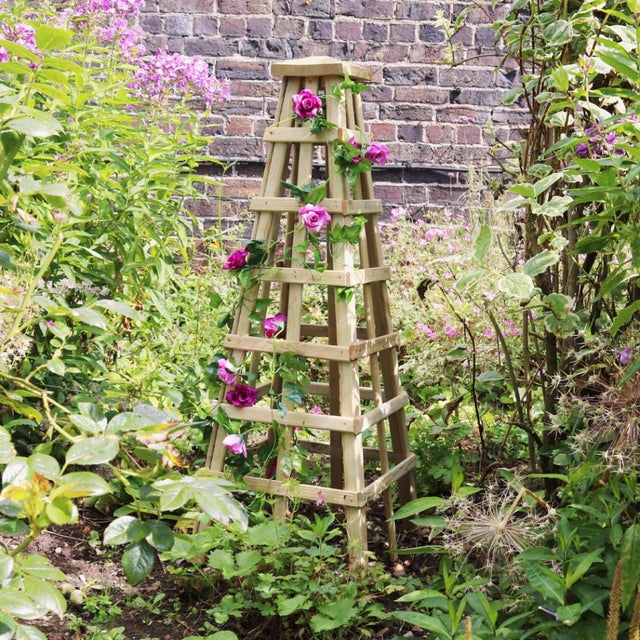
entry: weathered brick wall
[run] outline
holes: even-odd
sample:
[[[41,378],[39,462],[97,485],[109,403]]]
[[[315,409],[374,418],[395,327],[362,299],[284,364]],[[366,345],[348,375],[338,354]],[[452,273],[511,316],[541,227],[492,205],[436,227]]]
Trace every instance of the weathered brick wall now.
[[[225,205],[230,215],[247,206],[245,198],[258,192],[266,153],[261,136],[273,117],[280,83],[269,75],[271,62],[319,54],[364,63],[374,71],[374,83],[363,96],[365,113],[374,139],[391,147],[391,160],[387,166],[374,171],[376,193],[389,207],[403,205],[413,213],[429,207],[461,203],[469,168],[495,171],[489,152],[493,140],[487,129],[487,122],[503,140],[514,139],[523,116],[511,107],[500,106],[501,95],[513,84],[515,73],[495,72],[494,30],[490,28],[492,16],[474,8],[465,27],[456,37],[460,58],[474,58],[463,65],[454,68],[442,63],[446,48],[442,31],[435,25],[438,10],[448,17],[455,16],[470,3],[429,0],[148,0],[140,23],[149,35],[148,47],[204,56],[212,65],[218,76],[232,79],[232,101],[216,108],[209,129],[217,136],[212,151],[221,160],[234,161],[224,180],[224,195],[232,199]],[[197,213],[208,218],[210,205],[203,204]]]

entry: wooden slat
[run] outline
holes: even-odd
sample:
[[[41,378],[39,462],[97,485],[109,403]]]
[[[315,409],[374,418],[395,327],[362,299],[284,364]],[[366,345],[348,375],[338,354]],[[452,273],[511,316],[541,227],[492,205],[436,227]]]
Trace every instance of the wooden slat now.
[[[386,418],[391,416],[405,407],[409,402],[408,394],[402,391],[400,394],[383,403],[364,414],[361,420],[361,430],[365,431]]]
[[[400,344],[398,331],[372,339],[366,340],[355,343],[350,346],[350,351],[351,359],[354,360],[393,348],[397,348]]]
[[[343,128],[330,128],[317,133],[312,133],[310,127],[306,126],[291,126],[273,125],[265,130],[263,137],[264,141],[268,143],[281,142],[296,144],[304,144],[321,145],[332,142],[337,139],[344,140],[348,140],[352,138],[362,145],[368,145],[370,141],[369,137],[361,132],[353,129]]]
[[[270,339],[232,334],[228,334],[224,340],[224,347],[245,352],[280,353],[290,352],[305,357],[346,362],[353,360],[351,347],[347,346],[327,345],[310,343],[284,339]]]
[[[298,444],[307,452],[311,454],[322,455],[330,455],[330,443],[317,440],[299,439]],[[363,447],[365,461],[374,461],[378,462],[380,453],[379,449],[371,447]],[[398,463],[405,459],[399,454],[389,451],[388,453],[388,457],[391,462]]]
[[[365,488],[363,495],[366,503],[374,499],[401,478],[406,476],[416,465],[416,458],[415,454],[410,454],[386,473],[381,476]]]
[[[291,61],[273,63],[271,67],[271,73],[275,76],[305,77],[316,76],[337,76],[343,79],[345,74],[349,75],[352,79],[356,80],[370,81],[374,75],[369,68],[350,62],[340,61],[328,56],[313,56]]]
[[[364,216],[383,212],[382,201],[378,199],[373,199],[344,200],[336,198],[327,198],[321,201],[321,206],[325,207],[329,213],[347,216]],[[303,203],[292,197],[266,197],[258,196],[251,199],[250,204],[250,210],[254,212],[297,212]]]
[[[366,269],[356,269],[340,271],[332,270],[318,271],[307,268],[276,267],[267,270],[259,277],[264,281],[298,284],[313,284],[331,286],[353,287],[364,284],[389,279],[391,272],[389,267],[381,267]]]
[[[326,325],[310,324],[303,324],[301,334],[303,338],[308,337],[315,337],[326,338],[330,336],[330,327]],[[364,340],[367,338],[366,327],[357,327],[356,336],[359,340]]]
[[[311,395],[315,395],[328,396],[329,392],[329,384],[327,383],[312,382],[305,387],[305,392]],[[369,401],[374,399],[374,393],[372,388],[368,387],[361,387],[359,389],[361,398]],[[384,397],[384,390],[381,391]]]
[[[218,407],[222,407],[231,419],[249,422],[261,422],[269,425],[274,423],[291,426],[298,426],[304,428],[334,431],[342,433],[354,433],[360,429],[360,418],[291,411],[283,417],[278,410],[263,406],[239,407],[226,403],[221,403],[214,405],[212,412],[214,416]]]
[[[325,503],[356,507],[361,507],[365,505],[365,499],[361,493],[340,489],[335,489],[313,485],[295,483],[290,481],[286,482],[249,476],[243,478],[250,490],[287,497],[326,502]]]

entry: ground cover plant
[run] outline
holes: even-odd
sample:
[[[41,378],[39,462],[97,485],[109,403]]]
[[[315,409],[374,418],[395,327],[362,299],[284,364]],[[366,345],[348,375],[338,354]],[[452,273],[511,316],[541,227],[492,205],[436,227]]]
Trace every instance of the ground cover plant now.
[[[269,500],[202,472],[211,401],[219,395],[223,334],[238,291],[225,262],[241,240],[215,227],[196,244],[197,226],[186,206],[206,179],[195,172],[208,147],[193,106],[213,109],[229,88],[198,59],[144,51],[134,22],[142,3],[136,0],[1,3],[0,14],[0,462],[3,471],[0,498],[0,637],[175,638],[364,638],[369,637],[610,639],[640,638],[640,545],[638,469],[638,161],[639,7],[633,2],[519,3],[495,26],[507,56],[519,63],[522,83],[507,97],[529,107],[532,123],[517,148],[496,142],[496,155],[508,173],[510,198],[496,200],[480,174],[472,178],[465,207],[431,211],[408,205],[394,211],[382,230],[394,274],[393,315],[403,335],[401,378],[412,399],[410,437],[417,459],[418,499],[395,513],[416,526],[401,533],[400,560],[392,561],[382,542],[374,544],[368,573],[348,573],[340,513],[321,505],[292,505],[292,517],[282,524],[271,520]],[[94,560],[122,578],[106,587],[63,574],[53,552],[42,544],[47,530],[72,536]],[[371,505],[372,529],[383,529],[381,506]],[[354,145],[343,148],[345,164],[358,155]],[[190,526],[197,520],[214,522],[196,534]],[[282,319],[273,318],[266,330],[277,334]],[[463,22],[445,27],[451,37]],[[243,459],[239,441],[229,443]]]

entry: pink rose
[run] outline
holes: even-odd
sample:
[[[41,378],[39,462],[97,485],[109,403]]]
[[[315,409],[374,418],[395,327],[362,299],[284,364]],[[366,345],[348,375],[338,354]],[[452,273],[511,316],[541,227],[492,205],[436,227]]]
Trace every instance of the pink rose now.
[[[306,89],[302,89],[299,93],[292,96],[292,100],[296,116],[301,120],[303,120],[314,117],[318,114],[322,107],[322,100],[312,92]]]
[[[385,145],[381,144],[373,143],[367,149],[365,153],[365,157],[369,160],[375,165],[382,165],[386,164],[390,152],[389,148]]]
[[[300,208],[298,212],[301,218],[303,224],[306,229],[312,232],[319,232],[326,228],[331,221],[331,217],[326,208],[318,205],[307,204]]]
[[[225,398],[228,403],[238,407],[249,407],[254,405],[257,401],[257,390],[242,383],[240,383],[226,393]]]
[[[218,361],[218,369],[217,373],[219,378],[224,384],[228,385],[232,385],[235,381],[235,373],[231,370],[233,367],[229,361],[223,358]]]
[[[241,435],[233,434],[229,434],[223,439],[223,443],[232,453],[236,454],[240,454],[247,458],[247,452],[246,443]]]
[[[241,268],[245,266],[248,253],[247,249],[238,249],[229,255],[226,261],[221,268],[231,270],[236,270]]]
[[[280,334],[284,331],[287,319],[286,315],[282,313],[277,313],[275,316],[266,318],[263,322],[264,334],[266,338],[272,338]]]

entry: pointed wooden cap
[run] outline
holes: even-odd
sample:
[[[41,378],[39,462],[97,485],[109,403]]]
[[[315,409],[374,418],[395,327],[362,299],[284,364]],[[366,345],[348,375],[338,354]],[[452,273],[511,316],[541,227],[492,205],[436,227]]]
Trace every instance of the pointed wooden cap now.
[[[339,60],[326,56],[314,56],[286,62],[281,62],[273,63],[271,69],[272,75],[285,77],[338,76],[343,76],[346,74],[352,79],[370,81],[373,75],[371,70],[363,66],[356,64]]]

